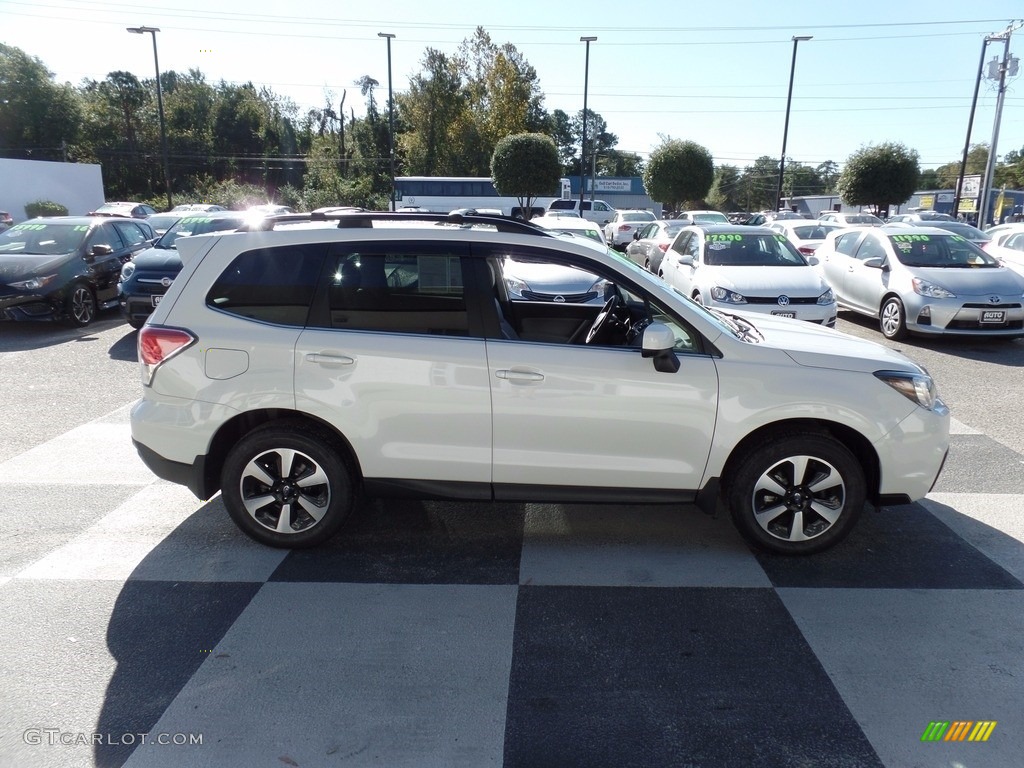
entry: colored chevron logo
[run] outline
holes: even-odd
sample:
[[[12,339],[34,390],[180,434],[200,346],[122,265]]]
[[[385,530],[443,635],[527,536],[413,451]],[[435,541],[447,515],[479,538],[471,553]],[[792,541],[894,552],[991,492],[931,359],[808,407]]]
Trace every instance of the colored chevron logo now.
[[[920,738],[924,742],[949,741],[964,741],[979,742],[988,741],[998,721],[931,721]]]

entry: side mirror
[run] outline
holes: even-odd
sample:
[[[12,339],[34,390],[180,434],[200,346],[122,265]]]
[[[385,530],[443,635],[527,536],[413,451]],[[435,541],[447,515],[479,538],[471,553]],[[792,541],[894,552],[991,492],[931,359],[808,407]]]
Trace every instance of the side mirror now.
[[[637,231],[633,233],[632,239],[637,242],[640,238],[640,233],[641,232]]]
[[[819,266],[820,261],[816,255],[810,255],[807,259],[809,264],[812,266]]]
[[[114,249],[109,245],[105,244],[96,244],[91,247],[89,251],[89,256],[97,257],[112,254]]]
[[[693,267],[695,262],[693,256],[689,254],[678,254],[677,262],[681,265],[689,266]]]
[[[643,330],[641,347],[642,351],[642,357],[653,359],[654,367],[658,372],[669,373],[676,373],[680,367],[680,363],[674,351],[675,339],[673,332],[668,326],[662,323],[652,323]]]
[[[886,263],[884,257],[872,257],[863,261],[864,266],[870,268],[874,268],[882,270],[886,270]]]

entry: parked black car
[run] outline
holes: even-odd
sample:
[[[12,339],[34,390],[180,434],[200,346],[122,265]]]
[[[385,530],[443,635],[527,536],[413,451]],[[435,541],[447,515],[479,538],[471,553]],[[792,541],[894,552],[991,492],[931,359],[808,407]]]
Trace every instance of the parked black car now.
[[[124,266],[118,286],[120,308],[127,322],[134,328],[141,328],[183,267],[175,246],[176,240],[180,237],[237,229],[253,221],[253,214],[243,211],[219,211],[186,215],[171,226],[152,247],[136,255],[130,263]]]
[[[118,281],[122,266],[136,253],[151,245],[155,238],[152,228],[144,221],[103,217],[53,217],[32,219],[0,232],[0,320],[67,320],[75,326],[85,326],[92,322],[98,310],[116,306]]]

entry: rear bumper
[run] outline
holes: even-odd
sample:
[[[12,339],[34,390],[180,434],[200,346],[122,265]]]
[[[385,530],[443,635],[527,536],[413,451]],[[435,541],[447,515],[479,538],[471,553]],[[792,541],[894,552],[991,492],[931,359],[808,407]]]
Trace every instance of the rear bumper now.
[[[205,457],[200,456],[191,464],[177,462],[167,459],[141,443],[133,439],[133,443],[141,459],[146,465],[157,477],[186,487],[198,498],[202,500],[208,499],[210,495],[205,487]]]

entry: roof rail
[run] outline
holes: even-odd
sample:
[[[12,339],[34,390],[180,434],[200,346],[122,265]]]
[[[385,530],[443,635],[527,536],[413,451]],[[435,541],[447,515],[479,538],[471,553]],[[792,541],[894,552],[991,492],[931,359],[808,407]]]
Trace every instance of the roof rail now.
[[[468,227],[475,224],[493,226],[500,232],[555,237],[553,232],[528,222],[502,216],[479,214],[407,212],[343,211],[326,213],[322,212],[265,216],[249,228],[255,231],[269,231],[274,229],[276,225],[316,221],[337,221],[338,228],[371,228],[374,221],[421,221],[438,225],[452,225]]]

